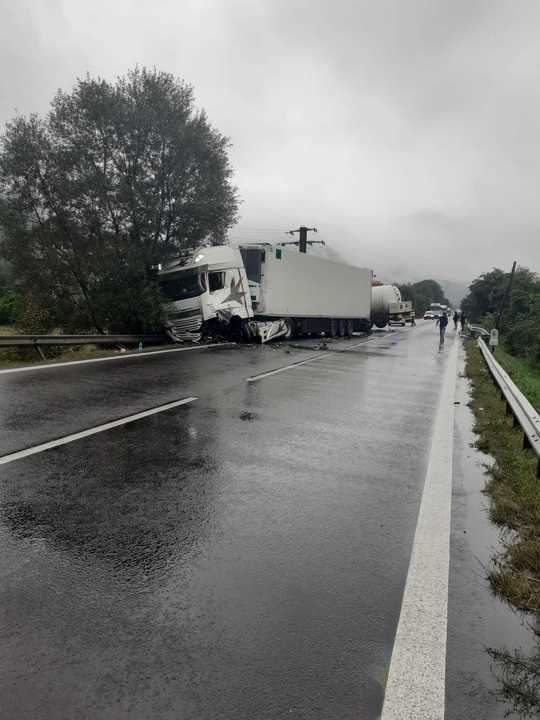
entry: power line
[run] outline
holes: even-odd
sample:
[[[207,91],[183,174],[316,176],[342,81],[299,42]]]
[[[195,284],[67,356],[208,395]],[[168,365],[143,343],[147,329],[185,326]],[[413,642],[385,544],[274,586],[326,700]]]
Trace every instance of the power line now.
[[[283,228],[262,228],[248,227],[244,226],[242,227],[235,227],[233,232],[276,232],[280,233],[283,232]]]

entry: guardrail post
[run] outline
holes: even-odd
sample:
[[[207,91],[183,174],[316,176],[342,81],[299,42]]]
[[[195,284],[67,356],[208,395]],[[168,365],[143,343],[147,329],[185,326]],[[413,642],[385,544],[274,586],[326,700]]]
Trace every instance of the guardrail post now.
[[[34,346],[43,361],[47,360],[41,348],[38,343],[38,339],[34,339]]]

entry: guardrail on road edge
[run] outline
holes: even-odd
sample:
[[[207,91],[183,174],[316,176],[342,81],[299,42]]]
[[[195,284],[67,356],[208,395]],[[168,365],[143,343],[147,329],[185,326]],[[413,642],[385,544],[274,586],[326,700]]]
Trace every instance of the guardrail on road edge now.
[[[144,344],[154,344],[168,341],[167,337],[163,335],[134,335],[130,334],[118,335],[106,335],[101,334],[97,335],[0,335],[0,347],[34,347],[42,359],[46,359],[40,346],[45,345],[53,346],[54,345],[119,345],[123,343],[137,345],[142,342]]]
[[[487,330],[479,326],[473,326],[469,324],[467,324],[467,326],[472,335],[476,337],[476,336],[481,335],[488,336],[491,334]]]
[[[0,335],[0,346],[25,346],[48,345],[72,345],[95,344],[117,344],[126,343],[130,344],[163,342],[167,340],[166,336],[158,335],[101,335]]]
[[[525,396],[519,389],[499,363],[495,359],[483,339],[479,337],[478,342],[480,350],[493,377],[506,401],[506,412],[513,416],[515,426],[520,425],[523,432],[523,449],[530,448],[536,453],[538,459],[537,474],[540,478],[540,416]]]

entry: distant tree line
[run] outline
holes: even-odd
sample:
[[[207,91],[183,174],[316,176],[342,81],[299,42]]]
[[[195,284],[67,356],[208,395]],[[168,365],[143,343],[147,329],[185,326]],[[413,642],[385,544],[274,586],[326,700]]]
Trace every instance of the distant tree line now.
[[[508,351],[517,356],[527,357],[540,365],[540,278],[538,274],[524,267],[518,267],[513,278],[512,288],[502,313],[500,329],[503,342]],[[492,271],[481,275],[470,284],[469,293],[462,303],[463,310],[469,319],[484,323],[489,327],[495,324],[510,278],[510,273],[494,268]]]
[[[34,319],[43,331],[57,324],[73,331],[82,329],[138,331],[149,330],[159,326],[160,302],[155,267],[170,257],[205,244],[221,244],[237,218],[238,199],[227,152],[229,140],[210,125],[204,112],[195,109],[192,88],[169,73],[137,68],[112,83],[97,77],[79,80],[71,92],[57,92],[47,116],[16,117],[8,124],[0,145],[0,322],[9,322],[22,315]]]
[[[449,301],[445,296],[441,285],[435,280],[428,279],[417,282],[398,285],[403,300],[411,300],[417,317],[423,315],[430,307],[431,303],[437,303],[449,305]]]

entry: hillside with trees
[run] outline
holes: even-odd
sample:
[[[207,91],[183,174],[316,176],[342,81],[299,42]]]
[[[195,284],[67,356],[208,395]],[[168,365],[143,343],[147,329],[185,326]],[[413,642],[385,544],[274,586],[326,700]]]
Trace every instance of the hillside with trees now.
[[[413,306],[417,317],[423,315],[425,311],[429,309],[432,303],[439,303],[448,305],[449,301],[445,295],[442,287],[437,281],[430,279],[426,279],[414,283],[400,284],[399,287],[403,300],[409,300],[413,302]]]
[[[514,275],[511,289],[501,315],[500,330],[503,343],[511,354],[526,358],[540,365],[540,278],[538,274],[524,267],[518,267]],[[497,269],[493,269],[474,280],[469,287],[469,293],[462,303],[462,308],[469,319],[484,323],[486,327],[494,327],[510,280],[510,273]]]

